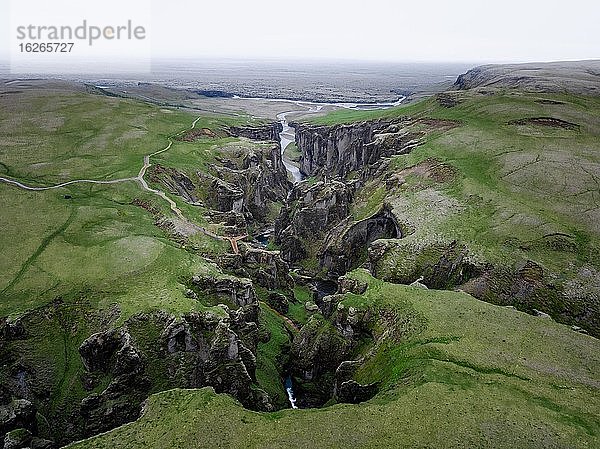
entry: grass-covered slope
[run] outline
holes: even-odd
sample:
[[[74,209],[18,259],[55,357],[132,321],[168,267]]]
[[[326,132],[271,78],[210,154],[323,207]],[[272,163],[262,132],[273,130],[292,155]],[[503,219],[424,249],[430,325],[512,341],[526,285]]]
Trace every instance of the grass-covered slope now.
[[[91,394],[103,392],[115,377],[105,372],[91,390],[85,382],[86,371],[78,348],[93,334],[125,325],[148,357],[148,371],[154,393],[180,384],[167,377],[165,362],[159,358],[161,333],[169,319],[195,312],[211,312],[216,318],[227,314],[212,296],[196,298],[186,292],[194,274],[222,275],[205,257],[230,251],[230,245],[199,232],[181,239],[163,222],[176,219],[165,199],[142,188],[141,182],[132,179],[110,184],[77,183],[51,190],[28,191],[0,181],[0,326],[0,390],[8,388],[13,396],[30,400],[37,409],[37,434],[53,439],[57,444],[90,434],[80,412],[81,401]],[[29,186],[43,187],[80,179],[106,181],[137,176],[144,163],[144,156],[165,149],[172,140],[169,150],[152,156],[149,163],[184,170],[194,166],[201,171],[217,155],[220,148],[239,141],[225,137],[224,127],[247,123],[248,117],[197,116],[177,110],[165,109],[135,101],[90,94],[78,84],[39,80],[0,84],[0,176]],[[191,206],[169,191],[186,218],[209,229],[205,207]],[[186,138],[192,123],[210,138]],[[154,185],[150,171],[145,177],[152,187],[165,188]],[[13,323],[19,331],[14,335],[8,330]],[[247,148],[252,143],[238,142]]]
[[[401,117],[412,118],[406,128],[413,132],[425,131],[422,143],[408,154],[393,156],[382,175],[368,181],[355,197],[352,214],[356,221],[376,212],[382,201],[388,201],[405,232],[404,239],[377,261],[377,277],[408,283],[416,280],[426,266],[433,266],[452,242],[456,241],[459,248],[466,247],[473,262],[486,271],[489,264],[513,274],[530,260],[543,272],[543,282],[548,288],[544,296],[521,306],[526,310],[541,309],[566,322],[579,325],[596,334],[600,328],[600,257],[600,97],[488,89],[444,93],[420,102],[384,111],[339,111],[313,120],[314,124],[333,125],[371,119]],[[497,282],[505,291],[510,288],[508,277]],[[572,298],[567,302],[553,298],[557,295]],[[507,305],[512,301],[508,292],[502,302]]]
[[[26,191],[5,183],[0,183],[0,230],[0,316],[18,315],[59,298],[64,301],[85,299],[101,310],[118,303],[122,321],[134,313],[147,310],[192,311],[198,303],[185,297],[182,279],[188,279],[206,264],[199,254],[227,251],[228,245],[197,233],[190,239],[191,252],[169,238],[169,233],[155,225],[157,218],[151,210],[170,218],[169,203],[142,189],[139,183],[133,180],[114,184],[74,184],[54,190]],[[79,179],[106,181],[137,176],[143,164],[144,156],[165,148],[171,139],[174,143],[169,151],[153,156],[150,163],[185,169],[191,164],[200,169],[216,155],[216,147],[232,143],[232,139],[222,137],[221,129],[229,125],[246,123],[247,117],[202,116],[196,123],[196,128],[213,128],[219,137],[189,141],[176,138],[179,133],[188,129],[197,117],[186,112],[161,108],[132,100],[89,94],[77,84],[47,81],[23,81],[0,88],[0,176],[32,186],[48,186]],[[185,214],[199,224],[206,225],[203,209],[186,205],[177,195],[172,195]]]
[[[229,397],[215,394],[210,390],[174,390],[151,396],[143,415],[138,421],[73,446],[78,448],[173,447],[185,448],[208,447],[293,447],[297,448],[316,447],[506,447],[570,447],[593,448],[600,444],[600,344],[597,339],[577,333],[553,321],[481,302],[463,293],[431,291],[385,283],[369,276],[366,272],[358,271],[352,275],[370,283],[365,295],[347,294],[342,304],[373,313],[373,333],[384,335],[367,356],[368,361],[354,376],[360,382],[378,381],[382,391],[373,399],[358,405],[334,405],[323,409],[291,410],[268,414],[247,411]]]

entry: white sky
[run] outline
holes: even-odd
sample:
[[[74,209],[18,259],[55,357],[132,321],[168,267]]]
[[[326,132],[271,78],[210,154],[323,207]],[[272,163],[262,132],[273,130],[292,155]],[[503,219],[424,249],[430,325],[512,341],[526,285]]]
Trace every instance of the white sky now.
[[[162,12],[161,1],[153,0],[153,51],[155,56],[282,57],[300,58],[311,57],[391,60],[396,61],[528,61],[600,58],[600,0],[504,0],[489,2],[482,0],[421,0],[411,1],[389,0],[252,0],[242,1],[224,0],[196,1],[169,0],[167,12]]]
[[[396,0],[245,0],[146,0],[146,13],[152,3],[151,49],[153,58],[178,57],[273,58],[299,59],[308,58],[360,59],[396,61],[444,61],[477,62],[533,61],[600,58],[600,1],[582,0],[503,0],[492,2],[481,0],[420,0],[407,2]],[[115,22],[137,17],[122,17],[121,8],[110,8],[107,1],[56,0],[46,3],[57,11],[69,4],[87,7],[86,18],[93,19],[99,6],[103,11],[103,19],[108,11]],[[0,57],[6,58],[13,32],[7,21],[8,0],[0,0]],[[115,56],[135,57],[129,51],[114,47]],[[22,5],[35,4],[41,0],[12,0]],[[119,0],[121,6],[130,0]]]

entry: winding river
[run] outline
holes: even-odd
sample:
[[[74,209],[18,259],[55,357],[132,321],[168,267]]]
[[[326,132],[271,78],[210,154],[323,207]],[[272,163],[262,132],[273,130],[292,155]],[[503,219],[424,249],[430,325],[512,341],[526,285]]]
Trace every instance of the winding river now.
[[[295,130],[289,124],[287,120],[288,115],[304,113],[305,114],[316,113],[322,110],[323,105],[316,105],[310,106],[306,105],[308,109],[284,112],[277,115],[277,119],[281,124],[283,128],[280,134],[280,142],[282,158],[284,164],[287,170],[291,175],[294,183],[298,183],[304,179],[304,175],[300,171],[298,166],[294,164],[286,157],[285,152],[286,148],[292,143],[295,142]],[[303,105],[299,104],[297,105],[301,106]]]
[[[369,110],[386,109],[398,106],[404,101],[406,97],[401,97],[398,101],[394,102],[378,103],[320,103],[299,101],[294,103],[298,106],[305,109],[288,111],[277,114],[277,119],[282,126],[282,130],[280,133],[280,142],[282,158],[285,167],[292,177],[294,184],[303,180],[305,176],[300,170],[298,166],[288,159],[285,154],[285,150],[291,143],[295,142],[295,129],[289,125],[288,116],[296,114],[313,114],[321,112],[325,106],[331,106],[344,109],[363,110]],[[286,100],[273,100],[270,101],[288,101]]]

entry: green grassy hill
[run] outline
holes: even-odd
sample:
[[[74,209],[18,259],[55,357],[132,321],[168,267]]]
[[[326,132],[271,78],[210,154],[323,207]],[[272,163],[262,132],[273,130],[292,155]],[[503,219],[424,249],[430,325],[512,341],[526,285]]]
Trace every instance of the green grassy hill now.
[[[378,276],[389,280],[416,279],[419,268],[434,264],[439,256],[439,247],[447,248],[452,242],[466,247],[475,264],[491,264],[512,272],[531,260],[544,272],[544,282],[550,288],[536,304],[520,304],[525,310],[542,309],[559,320],[580,325],[596,335],[600,332],[600,183],[600,98],[595,96],[537,93],[515,90],[487,89],[444,93],[419,102],[384,111],[337,111],[310,121],[317,125],[334,125],[384,118],[413,118],[406,128],[412,132],[425,132],[423,143],[408,154],[392,156],[387,169],[357,192],[353,207],[353,217],[358,220],[375,212],[383,200],[389,203],[407,235],[395,242],[397,246],[378,262]],[[564,301],[551,299],[556,292],[572,299]],[[504,304],[512,303],[508,292]]]
[[[168,203],[132,180],[110,185],[74,184],[61,189],[31,192],[0,182],[0,316],[3,324],[24,321],[26,333],[0,346],[0,375],[15,379],[24,372],[37,399],[40,435],[60,438],[85,397],[104,391],[111,379],[105,372],[91,389],[84,389],[80,344],[93,333],[126,325],[148,358],[148,376],[156,376],[143,414],[137,421],[71,446],[80,448],[327,447],[600,448],[600,340],[549,319],[481,301],[462,291],[448,291],[465,285],[447,285],[448,290],[427,290],[386,282],[358,268],[350,276],[369,285],[364,295],[345,293],[326,325],[331,334],[348,309],[361,319],[366,338],[354,347],[349,358],[365,360],[352,379],[363,384],[376,383],[380,391],[372,400],[356,405],[329,403],[323,408],[259,413],[244,408],[230,396],[218,394],[209,389],[160,391],[178,385],[166,380],[166,362],[153,356],[163,328],[151,321],[164,311],[178,318],[189,312],[211,310],[217,318],[226,315],[217,298],[189,295],[189,280],[198,272],[217,276],[211,261],[230,251],[228,244],[199,233],[182,242],[160,223],[160,218],[171,217]],[[558,321],[579,325],[598,336],[600,311],[600,98],[581,95],[532,93],[487,89],[446,93],[410,105],[383,111],[339,111],[311,120],[313,124],[334,125],[381,118],[411,117],[410,131],[423,132],[423,143],[408,154],[390,156],[385,169],[361,186],[350,205],[352,221],[371,217],[386,202],[407,233],[400,239],[388,239],[392,249],[371,265],[378,277],[404,283],[412,282],[420,269],[431,268],[452,241],[466,248],[473,263],[519,271],[530,262],[544,273],[534,280],[543,287],[534,304],[515,300],[521,291],[490,302],[514,304],[530,312],[540,304]],[[173,144],[169,151],[154,156],[151,162],[196,177],[228,152],[229,162],[257,144],[223,136],[222,127],[253,122],[249,117],[201,116],[196,128],[210,128],[210,138],[176,139],[197,117],[126,99],[92,95],[70,85],[35,83],[0,94],[0,176],[41,187],[80,178],[107,180],[136,177],[145,156]],[[278,406],[287,403],[281,379],[297,329],[267,305],[270,291],[256,287],[261,309],[256,328],[256,380]],[[314,298],[307,286],[296,285],[286,316],[299,326],[327,319],[304,308]],[[187,203],[174,192],[166,192],[189,220],[218,233],[224,222],[209,222],[207,207]],[[316,268],[317,259],[302,262]]]
[[[198,304],[183,295],[185,288],[179,280],[188,278],[207,264],[198,252],[218,253],[227,250],[227,245],[200,234],[194,236],[191,242],[199,251],[187,251],[154,223],[157,218],[139,205],[146,204],[168,216],[169,204],[143,189],[135,180],[111,185],[73,184],[60,189],[43,191],[25,191],[0,182],[0,202],[3,206],[0,222],[2,251],[0,255],[0,316],[16,316],[61,297],[65,301],[86,298],[96,307],[103,309],[115,303],[119,304],[122,321],[134,313],[146,310],[189,311]],[[170,139],[189,128],[197,117],[186,112],[161,108],[136,101],[85,93],[78,85],[55,82],[33,82],[20,91],[10,91],[2,96],[0,114],[0,175],[33,186],[49,186],[77,179],[112,180],[137,176],[145,156],[166,147]],[[153,157],[151,163],[186,168],[192,160],[196,169],[213,160],[216,147],[232,141],[228,138],[191,141],[176,140],[169,152]],[[202,116],[196,126],[218,130],[228,125],[245,123],[250,119],[242,116],[238,118]],[[191,207],[174,195],[179,206],[201,224],[207,224],[201,209]]]
[[[372,401],[357,405],[334,405],[323,409],[291,410],[274,413],[258,413],[245,410],[228,396],[217,395],[210,389],[169,391],[151,396],[142,418],[104,435],[70,446],[76,448],[176,447],[180,448],[215,447],[299,448],[316,447],[395,447],[534,448],[567,447],[593,448],[600,444],[600,344],[597,339],[576,333],[552,321],[478,301],[463,293],[431,291],[389,284],[374,279],[359,270],[353,276],[369,282],[365,295],[346,295],[344,305],[372,311],[379,317],[394,315],[393,322],[376,320],[399,331],[418,321],[417,330],[399,341],[385,337],[375,349],[371,359],[355,376],[360,381],[378,381],[383,389]]]

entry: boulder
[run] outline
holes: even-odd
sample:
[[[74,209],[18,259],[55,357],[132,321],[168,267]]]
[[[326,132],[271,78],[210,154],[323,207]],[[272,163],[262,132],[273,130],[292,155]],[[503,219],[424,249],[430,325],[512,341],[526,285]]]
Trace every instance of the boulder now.
[[[361,295],[365,293],[367,289],[368,285],[367,283],[350,277],[344,276],[340,276],[338,279],[338,288],[340,294],[351,293]]]
[[[308,301],[305,304],[305,309],[309,312],[314,313],[319,311],[319,307],[314,302]]]
[[[37,426],[36,419],[36,415],[37,411],[35,406],[30,401],[23,399],[12,399],[10,402],[0,405],[0,439],[6,434],[16,429],[27,429],[28,431],[35,432]]]
[[[10,341],[21,340],[26,338],[26,332],[23,323],[19,320],[13,322],[8,320],[7,318],[0,318],[0,338],[4,341]]]

